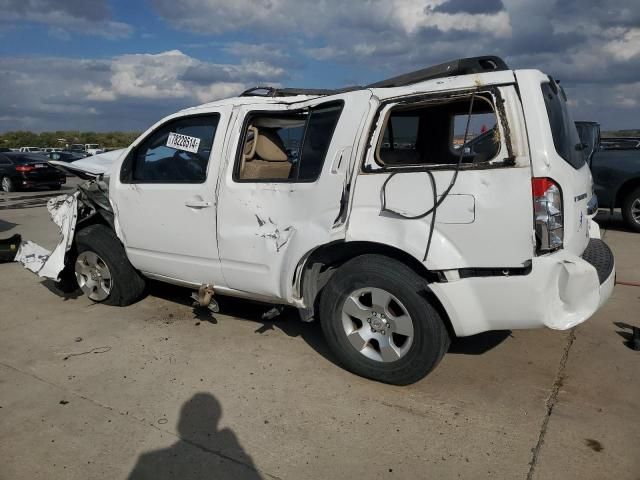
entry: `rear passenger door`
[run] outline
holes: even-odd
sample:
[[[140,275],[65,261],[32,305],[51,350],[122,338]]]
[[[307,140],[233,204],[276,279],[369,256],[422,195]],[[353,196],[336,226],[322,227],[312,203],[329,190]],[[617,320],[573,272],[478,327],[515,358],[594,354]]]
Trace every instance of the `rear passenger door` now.
[[[305,254],[318,246],[345,236],[333,228],[340,213],[345,180],[364,117],[369,110],[370,91],[362,91],[343,95],[337,95],[296,104],[266,104],[241,107],[227,157],[228,161],[219,189],[218,236],[221,262],[224,278],[231,289],[275,299],[289,299],[295,266]]]

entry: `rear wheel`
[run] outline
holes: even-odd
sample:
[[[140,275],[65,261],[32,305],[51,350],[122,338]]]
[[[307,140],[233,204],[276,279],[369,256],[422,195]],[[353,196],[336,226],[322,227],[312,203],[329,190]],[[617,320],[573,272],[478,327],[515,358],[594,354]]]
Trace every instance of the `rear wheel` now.
[[[640,186],[629,193],[624,199],[622,207],[622,214],[626,225],[635,232],[640,232]]]
[[[134,268],[127,259],[124,249],[112,230],[103,225],[92,225],[76,233],[77,256],[74,265],[75,278],[80,288],[91,300],[111,305],[125,306],[133,303],[141,297],[145,288],[145,282],[143,278]]]
[[[449,333],[438,313],[424,296],[428,286],[425,280],[401,262],[378,255],[363,255],[344,264],[332,276],[322,292],[320,303],[320,318],[324,334],[329,346],[344,367],[356,374],[382,382],[403,385],[412,383],[426,376],[439,362],[448,348],[450,341]]]
[[[4,176],[0,181],[0,186],[3,192],[11,192],[15,191],[15,187],[13,182],[11,178],[6,176]]]

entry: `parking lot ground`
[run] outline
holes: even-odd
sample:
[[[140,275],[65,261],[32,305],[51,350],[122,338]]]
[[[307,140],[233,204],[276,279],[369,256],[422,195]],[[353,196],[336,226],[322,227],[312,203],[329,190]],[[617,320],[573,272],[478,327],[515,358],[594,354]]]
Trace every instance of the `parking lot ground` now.
[[[153,284],[146,299],[126,309],[95,304],[81,296],[63,296],[54,286],[15,264],[1,264],[0,271],[0,479],[235,478],[408,478],[525,478],[637,479],[640,471],[640,354],[624,346],[626,330],[613,322],[640,326],[640,288],[617,285],[609,303],[589,321],[568,332],[537,330],[490,333],[455,341],[439,367],[425,379],[408,387],[387,386],[357,377],[335,365],[316,324],[301,324],[290,310],[272,322],[259,320],[269,306],[222,298],[222,313],[213,316],[191,309],[188,290]],[[28,204],[37,200],[10,200],[19,196],[32,197],[41,191],[0,196],[0,236],[16,232],[51,249],[58,236],[42,205],[1,209],[2,205]],[[603,234],[615,252],[619,279],[640,282],[640,236],[623,231],[617,219],[603,215]]]

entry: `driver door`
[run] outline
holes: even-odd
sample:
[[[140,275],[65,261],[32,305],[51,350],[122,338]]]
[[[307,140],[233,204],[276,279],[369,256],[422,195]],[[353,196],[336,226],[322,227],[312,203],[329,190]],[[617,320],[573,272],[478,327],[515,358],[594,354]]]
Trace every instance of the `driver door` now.
[[[168,120],[153,130],[130,150],[122,165],[119,178],[112,178],[111,195],[115,210],[118,228],[130,262],[145,274],[165,280],[194,285],[209,283],[217,285],[223,283],[217,246],[215,188],[221,163],[224,139],[232,109],[223,107],[203,114],[179,117]]]

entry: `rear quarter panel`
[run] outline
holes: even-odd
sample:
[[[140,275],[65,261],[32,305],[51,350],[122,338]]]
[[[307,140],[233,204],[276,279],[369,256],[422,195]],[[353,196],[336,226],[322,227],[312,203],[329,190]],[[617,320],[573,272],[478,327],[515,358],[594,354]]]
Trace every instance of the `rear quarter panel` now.
[[[360,172],[356,180],[347,236],[348,241],[376,241],[403,250],[424,263],[429,270],[445,270],[467,268],[521,267],[532,258],[535,249],[531,186],[531,169],[521,104],[513,85],[500,87],[504,110],[500,115],[505,117],[509,133],[499,121],[501,149],[496,159],[503,159],[512,153],[514,166],[461,170],[453,189],[437,210],[432,241],[427,259],[424,261],[432,215],[419,219],[407,219],[382,211],[381,199],[385,180],[391,175],[390,170],[368,173]],[[433,204],[433,192],[426,172],[398,172],[388,184],[385,193],[387,206],[394,204],[394,210],[413,216],[429,210]],[[453,169],[433,170],[438,196],[447,188],[454,173]],[[373,165],[372,148],[367,154],[366,164]],[[380,122],[374,133],[374,139],[378,139],[382,126]]]

